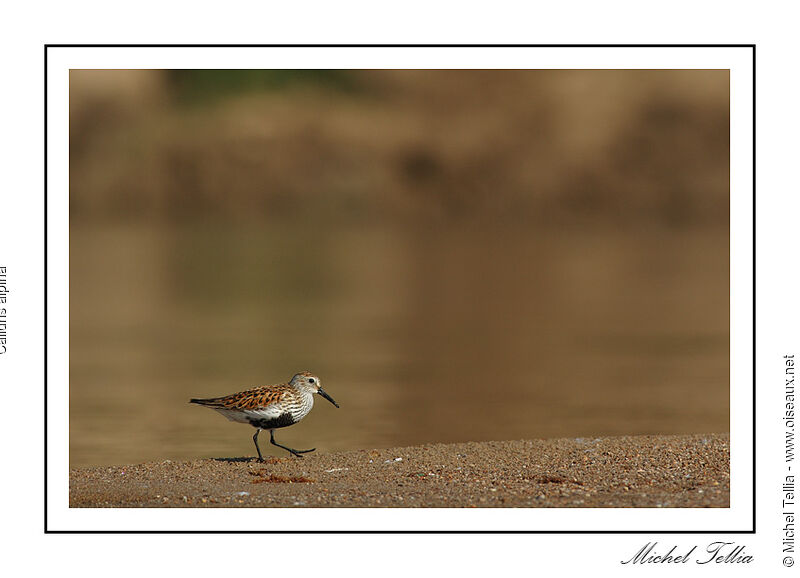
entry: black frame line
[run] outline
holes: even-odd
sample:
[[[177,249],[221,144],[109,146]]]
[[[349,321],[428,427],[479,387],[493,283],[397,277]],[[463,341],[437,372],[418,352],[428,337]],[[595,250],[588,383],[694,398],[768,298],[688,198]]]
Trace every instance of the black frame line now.
[[[44,294],[43,298],[44,312],[44,325],[43,329],[44,341],[43,345],[44,355],[44,452],[44,532],[48,534],[47,521],[47,495],[48,489],[47,485],[48,475],[47,430],[48,418],[47,379],[48,373],[47,368],[48,354],[47,321],[48,270],[47,265],[48,221],[47,208],[48,188],[47,171],[48,161],[47,114],[48,90],[47,73],[48,69],[47,60],[47,45],[45,45],[44,56],[44,134],[44,259]]]
[[[756,400],[756,145],[756,44],[44,44],[44,534],[51,534],[665,534],[756,534]],[[750,48],[752,53],[752,161],[753,255],[752,259],[753,323],[752,369],[753,375],[752,440],[753,450],[752,497],[752,528],[748,530],[288,530],[282,531],[270,530],[48,530],[47,510],[48,506],[47,431],[48,418],[47,391],[48,376],[47,357],[48,351],[47,314],[48,278],[47,273],[48,175],[47,171],[48,155],[48,113],[48,48],[518,48]]]

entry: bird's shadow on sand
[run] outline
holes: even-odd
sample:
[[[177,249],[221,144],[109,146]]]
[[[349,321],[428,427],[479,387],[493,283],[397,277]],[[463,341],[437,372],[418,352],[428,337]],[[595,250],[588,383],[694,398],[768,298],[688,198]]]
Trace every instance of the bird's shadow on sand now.
[[[212,458],[213,461],[221,462],[236,463],[259,463],[258,458],[252,457],[224,457],[220,458]]]

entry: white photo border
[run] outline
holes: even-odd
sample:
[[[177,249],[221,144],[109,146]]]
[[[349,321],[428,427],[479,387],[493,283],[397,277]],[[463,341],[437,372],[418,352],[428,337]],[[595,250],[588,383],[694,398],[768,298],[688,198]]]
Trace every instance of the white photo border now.
[[[589,533],[754,533],[755,523],[755,45],[45,45],[45,241],[46,245],[45,430],[45,532],[272,532],[281,527],[280,532],[460,532]],[[731,498],[730,508],[609,508],[409,509],[391,508],[269,509],[269,525],[246,508],[70,508],[68,503],[69,437],[69,69],[187,69],[191,68],[338,69],[724,69],[730,70],[730,340]]]

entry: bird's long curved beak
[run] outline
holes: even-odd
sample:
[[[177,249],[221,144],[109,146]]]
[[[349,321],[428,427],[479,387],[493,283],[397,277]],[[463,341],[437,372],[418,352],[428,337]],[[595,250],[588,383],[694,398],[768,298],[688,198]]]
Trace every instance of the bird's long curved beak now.
[[[331,396],[326,393],[320,386],[317,393],[318,393],[338,408],[341,407],[334,400]]]

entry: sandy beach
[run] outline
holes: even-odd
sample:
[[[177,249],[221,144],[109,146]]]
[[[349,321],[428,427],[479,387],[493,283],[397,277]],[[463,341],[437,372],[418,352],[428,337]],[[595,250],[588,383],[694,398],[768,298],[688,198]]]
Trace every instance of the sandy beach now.
[[[72,469],[69,474],[70,507],[728,507],[730,490],[729,434],[707,435],[613,437],[439,444],[327,454],[309,454],[302,459],[291,457],[267,457],[263,464],[250,457],[205,459],[185,462],[165,461],[133,465]]]

